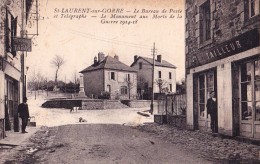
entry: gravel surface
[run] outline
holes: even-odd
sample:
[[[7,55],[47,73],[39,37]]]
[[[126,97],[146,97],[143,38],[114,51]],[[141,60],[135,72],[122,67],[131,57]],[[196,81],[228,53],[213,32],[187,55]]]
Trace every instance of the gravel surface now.
[[[140,130],[147,132],[163,140],[167,140],[173,144],[178,146],[188,152],[192,152],[206,159],[211,160],[216,162],[227,163],[260,163],[260,146],[255,145],[241,142],[233,139],[229,139],[219,136],[208,133],[197,131],[191,131],[179,129],[168,125],[160,125],[153,123],[135,127]]]

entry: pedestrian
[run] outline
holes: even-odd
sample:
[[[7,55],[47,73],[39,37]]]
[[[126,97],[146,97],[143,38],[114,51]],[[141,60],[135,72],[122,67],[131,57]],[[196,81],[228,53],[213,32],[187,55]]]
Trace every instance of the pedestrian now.
[[[25,130],[28,123],[28,118],[30,117],[29,115],[29,111],[27,101],[27,97],[24,97],[23,99],[23,103],[19,104],[18,108],[18,112],[19,116],[22,120],[22,133],[29,133],[26,131]]]
[[[218,118],[217,105],[217,101],[215,93],[215,91],[211,91],[210,93],[210,97],[207,101],[207,114],[210,115],[211,121],[211,128],[213,133],[218,133]]]

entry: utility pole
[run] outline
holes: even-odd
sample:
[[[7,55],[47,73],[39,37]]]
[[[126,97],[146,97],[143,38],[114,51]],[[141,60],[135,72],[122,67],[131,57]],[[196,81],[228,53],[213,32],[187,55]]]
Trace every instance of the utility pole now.
[[[155,43],[154,43],[152,51],[153,59],[152,74],[152,98],[150,108],[150,113],[153,114],[154,108],[153,104],[154,100],[154,74],[155,60],[155,54],[156,50],[155,47]]]

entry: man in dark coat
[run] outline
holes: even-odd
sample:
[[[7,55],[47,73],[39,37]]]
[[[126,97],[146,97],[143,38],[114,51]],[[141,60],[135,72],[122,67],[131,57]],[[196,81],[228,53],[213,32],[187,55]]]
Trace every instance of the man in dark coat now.
[[[27,98],[25,96],[23,99],[23,103],[19,104],[18,108],[18,112],[19,116],[22,120],[22,133],[29,133],[25,131],[28,121],[29,116],[30,118],[29,113],[29,111],[27,102]]]
[[[214,91],[211,91],[210,93],[210,97],[207,101],[207,114],[209,114],[211,119],[211,128],[213,133],[217,133],[218,131],[218,119],[217,104],[216,96]]]

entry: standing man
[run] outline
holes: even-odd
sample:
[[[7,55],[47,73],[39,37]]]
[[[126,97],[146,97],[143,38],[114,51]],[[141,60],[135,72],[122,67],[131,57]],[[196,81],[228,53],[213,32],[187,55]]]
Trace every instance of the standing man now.
[[[210,97],[207,101],[207,114],[209,114],[211,119],[211,128],[213,133],[217,133],[218,131],[218,118],[217,120],[218,116],[217,107],[217,102],[216,98],[215,91],[211,91],[210,93]]]
[[[25,131],[28,121],[29,115],[29,111],[27,101],[27,97],[24,97],[23,99],[23,103],[19,104],[18,108],[18,112],[19,116],[22,120],[22,133],[29,133]]]

